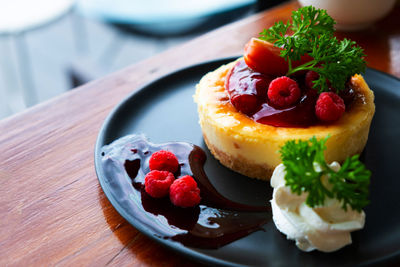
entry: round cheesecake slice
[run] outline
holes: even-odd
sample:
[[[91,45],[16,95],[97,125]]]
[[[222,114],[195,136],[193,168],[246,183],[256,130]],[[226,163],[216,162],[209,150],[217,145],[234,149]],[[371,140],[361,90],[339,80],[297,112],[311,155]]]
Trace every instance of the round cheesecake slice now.
[[[220,67],[216,70],[205,75],[198,84],[194,98],[198,106],[199,121],[201,126],[205,142],[212,153],[223,165],[246,176],[265,180],[269,180],[275,167],[281,162],[279,151],[286,141],[296,139],[308,140],[315,135],[319,140],[329,135],[326,145],[325,157],[327,162],[337,161],[342,162],[349,156],[361,153],[367,141],[370,126],[375,110],[374,95],[361,75],[356,75],[351,78],[352,87],[355,91],[355,98],[350,107],[339,120],[329,124],[318,124],[303,128],[277,127],[259,123],[237,110],[231,103],[224,84],[229,70],[234,67],[236,61]]]

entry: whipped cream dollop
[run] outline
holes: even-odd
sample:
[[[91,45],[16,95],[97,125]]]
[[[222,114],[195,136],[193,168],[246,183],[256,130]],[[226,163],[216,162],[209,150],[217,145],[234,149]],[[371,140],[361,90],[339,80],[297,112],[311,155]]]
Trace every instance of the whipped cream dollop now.
[[[332,252],[352,243],[351,235],[351,231],[357,230],[364,227],[365,219],[365,213],[355,211],[350,208],[344,211],[340,202],[336,199],[326,198],[324,204],[325,205],[312,208],[305,204],[308,193],[303,193],[300,195],[294,194],[289,187],[285,186],[285,168],[283,164],[279,164],[275,169],[270,181],[271,185],[274,189],[271,202],[273,214],[273,220],[277,228],[291,240],[295,240],[298,248],[303,251],[311,251],[315,249],[325,252]],[[334,161],[329,167],[337,172],[340,168],[340,164]],[[322,179],[327,179],[327,177],[322,177]]]

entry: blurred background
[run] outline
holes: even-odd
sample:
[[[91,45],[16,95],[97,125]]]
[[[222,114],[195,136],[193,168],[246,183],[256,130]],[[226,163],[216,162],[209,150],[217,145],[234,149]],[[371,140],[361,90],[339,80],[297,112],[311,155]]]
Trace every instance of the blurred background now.
[[[54,97],[85,83],[108,74],[163,51],[213,29],[271,7],[285,1],[283,0],[205,0],[200,1],[190,0],[109,0],[0,0],[0,119],[9,116]]]

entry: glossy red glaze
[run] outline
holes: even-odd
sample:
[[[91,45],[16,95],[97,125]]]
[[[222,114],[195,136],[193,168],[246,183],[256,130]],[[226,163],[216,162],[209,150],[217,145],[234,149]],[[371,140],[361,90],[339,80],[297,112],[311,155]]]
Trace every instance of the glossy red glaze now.
[[[257,91],[257,81],[264,80],[263,86],[270,84],[271,76],[267,76],[256,72],[249,68],[243,60],[240,60],[232,69],[228,74],[225,85],[231,99],[231,102],[238,110],[247,115],[257,122],[274,126],[283,127],[308,127],[318,122],[318,121],[315,115],[315,104],[318,96],[314,90],[306,90],[302,85],[301,95],[299,100],[291,106],[283,108],[279,108],[270,103],[266,95],[267,89],[260,86]],[[251,92],[253,99],[256,104],[250,108],[253,112],[249,113],[242,112],[243,107],[237,108],[238,104],[235,100],[237,96],[246,95]],[[239,103],[245,105],[244,101]]]
[[[273,78],[273,77],[256,72],[251,70],[242,59],[236,63],[236,65],[231,70],[228,74],[226,79],[225,86],[229,94],[231,103],[235,106],[235,108],[246,115],[250,115],[257,111],[261,106],[262,103],[267,96],[267,92],[269,85]]]

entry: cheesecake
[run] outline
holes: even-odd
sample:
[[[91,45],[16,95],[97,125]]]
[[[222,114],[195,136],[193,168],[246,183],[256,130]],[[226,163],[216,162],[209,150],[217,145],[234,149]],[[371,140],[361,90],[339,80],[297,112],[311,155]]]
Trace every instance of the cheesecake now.
[[[279,151],[281,146],[289,140],[298,139],[307,140],[314,136],[320,139],[330,136],[326,144],[325,159],[329,162],[335,161],[342,162],[348,157],[362,152],[367,142],[370,126],[375,110],[374,95],[361,75],[357,74],[351,77],[349,83],[354,92],[354,99],[339,120],[329,123],[317,122],[309,125],[282,127],[258,122],[254,117],[239,111],[232,104],[226,86],[226,80],[239,61],[234,61],[218,68],[202,77],[196,88],[194,99],[197,104],[199,120],[205,143],[215,158],[219,160],[221,164],[237,172],[249,177],[265,180],[269,180],[275,167],[281,163]]]

